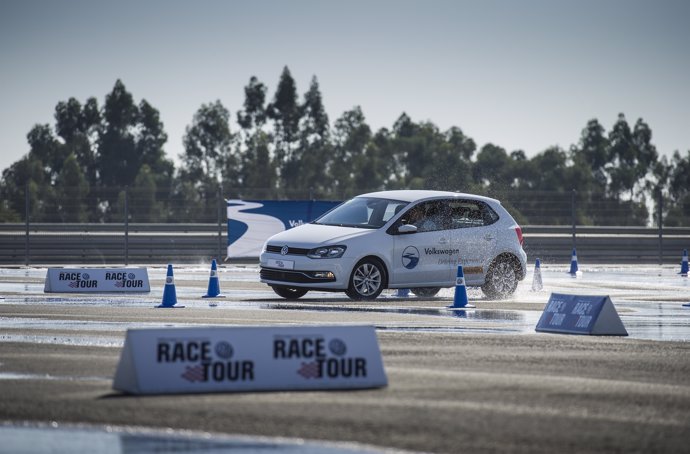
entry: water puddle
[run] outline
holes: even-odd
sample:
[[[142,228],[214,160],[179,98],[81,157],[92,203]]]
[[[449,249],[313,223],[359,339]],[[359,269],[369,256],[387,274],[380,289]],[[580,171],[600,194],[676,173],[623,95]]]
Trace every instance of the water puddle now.
[[[454,288],[442,289],[435,298],[399,297],[396,290],[387,290],[374,302],[354,302],[342,294],[314,291],[298,301],[288,301],[278,298],[267,286],[260,289],[234,288],[228,281],[258,281],[258,266],[222,266],[218,273],[228,285],[221,284],[221,289],[226,298],[202,299],[210,269],[205,265],[175,267],[175,278],[182,284],[177,286],[178,305],[195,310],[240,310],[293,311],[343,313],[343,321],[356,312],[358,320],[367,320],[362,314],[379,314],[369,322],[381,330],[445,332],[533,333],[541,314],[541,309],[552,292],[593,295],[610,295],[630,336],[638,339],[690,341],[690,307],[684,308],[682,303],[690,303],[690,279],[679,277],[675,267],[603,266],[581,266],[582,276],[572,279],[564,266],[543,266],[542,272],[545,289],[540,292],[530,292],[531,272],[503,309],[492,309],[480,290],[468,287],[469,302],[482,307],[475,309],[453,309],[444,306],[452,303]],[[0,311],[5,304],[80,306],[126,308],[153,308],[160,304],[162,297],[162,285],[156,285],[153,293],[142,295],[109,294],[88,296],[44,294],[42,281],[47,271],[43,268],[0,269]],[[168,324],[54,320],[41,320],[0,318],[0,328],[42,330],[39,336],[19,335],[7,330],[0,335],[0,342],[17,342],[60,343],[68,345],[91,345],[120,346],[122,341],[117,335],[131,328],[144,327],[173,326]],[[150,279],[163,282],[166,267],[149,267]],[[381,322],[381,314],[392,314],[390,323]],[[57,336],[41,335],[52,330],[61,330]],[[101,331],[103,336],[87,334],[78,331]],[[200,326],[187,324],[175,324],[174,326]],[[75,331],[74,336],[64,332]]]
[[[112,381],[112,377],[88,377],[66,376],[54,376],[46,374],[32,374],[8,372],[0,372],[0,380],[40,380],[63,381]],[[0,434],[2,430],[0,427]]]
[[[478,334],[523,334],[534,333],[534,328],[529,328],[522,329],[514,328],[498,328],[457,326],[459,327],[419,326],[412,327],[392,326],[375,326],[377,331],[394,332],[407,332],[430,333]]]
[[[124,339],[99,336],[100,337],[83,337],[55,335],[38,335],[10,334],[4,333],[0,335],[0,342],[23,343],[61,345],[84,346],[109,347],[114,347],[121,348],[124,344]]]
[[[406,315],[438,317],[443,324],[443,318],[449,323],[445,325],[420,325],[419,321],[410,319],[410,323],[374,324],[375,328],[380,331],[409,332],[477,333],[501,333],[505,334],[532,333],[541,313],[534,311],[461,309],[447,307],[439,308],[417,307],[387,307],[328,305],[317,305],[274,303],[261,305],[262,309],[273,310],[310,311],[317,312],[348,312],[402,314]]]
[[[245,454],[264,454],[268,453],[283,454],[329,454],[384,453],[393,451],[351,443],[336,443],[309,441],[298,439],[217,435],[187,431],[160,431],[145,429],[108,427],[102,428],[78,427],[61,427],[56,422],[50,425],[36,426],[0,426],[0,437],[3,441],[1,451],[10,453],[59,454],[63,453],[88,452],[94,454],[149,454],[171,452],[182,454],[220,454],[224,453]]]
[[[106,295],[102,294],[90,296],[73,295],[59,296],[35,296],[7,295],[0,297],[0,301],[5,304],[32,305],[56,304],[65,306],[72,305],[128,307],[149,307],[153,308],[161,304],[163,295],[154,293],[136,297],[114,294]],[[176,293],[178,304],[196,308],[219,307],[225,307],[236,309],[257,308],[258,304],[252,304],[252,301],[256,301],[257,291],[232,291],[231,297],[222,298],[202,299],[203,292],[198,290],[182,291],[178,288]]]
[[[470,309],[458,309],[449,307],[439,308],[411,307],[412,308],[398,307],[346,306],[339,305],[335,306],[313,305],[299,305],[279,303],[273,304],[261,304],[261,309],[282,310],[311,311],[320,312],[353,312],[376,313],[389,313],[413,315],[450,317],[459,318],[470,320],[481,320],[497,322],[508,322],[523,321],[529,317],[535,311],[492,310]]]

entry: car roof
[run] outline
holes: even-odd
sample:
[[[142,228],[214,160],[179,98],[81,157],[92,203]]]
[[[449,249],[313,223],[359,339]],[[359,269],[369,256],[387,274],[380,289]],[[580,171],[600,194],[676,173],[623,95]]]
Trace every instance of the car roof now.
[[[389,191],[381,191],[363,194],[356,197],[362,197],[383,198],[403,201],[406,202],[414,202],[427,199],[448,198],[464,198],[500,204],[498,200],[491,198],[473,194],[446,191],[426,190],[393,190]]]

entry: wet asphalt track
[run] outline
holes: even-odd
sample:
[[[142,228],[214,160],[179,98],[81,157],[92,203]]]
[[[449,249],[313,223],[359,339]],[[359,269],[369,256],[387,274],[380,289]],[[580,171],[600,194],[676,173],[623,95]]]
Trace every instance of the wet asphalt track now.
[[[530,292],[531,275],[523,282],[514,299],[498,302],[484,300],[480,291],[469,290],[470,302],[478,308],[461,311],[448,310],[453,291],[447,289],[433,299],[394,298],[391,291],[374,302],[355,303],[338,294],[312,293],[294,303],[280,299],[259,282],[255,266],[220,267],[221,290],[228,296],[213,307],[200,298],[208,282],[208,267],[175,267],[178,301],[187,308],[174,310],[153,309],[161,300],[165,268],[150,266],[151,294],[85,296],[43,293],[44,269],[0,269],[0,354],[0,422],[46,422],[162,428],[218,433],[350,442],[415,451],[456,452],[687,452],[690,424],[690,309],[681,305],[690,302],[690,283],[670,267],[584,267],[582,278],[570,279],[564,267],[543,267],[545,291]],[[376,327],[390,385],[386,389],[361,391],[289,392],[133,397],[112,392],[111,385],[126,329],[136,327],[207,325],[329,324],[333,323],[371,324]],[[630,335],[626,338],[594,337],[534,333],[534,327],[551,292],[610,295]]]

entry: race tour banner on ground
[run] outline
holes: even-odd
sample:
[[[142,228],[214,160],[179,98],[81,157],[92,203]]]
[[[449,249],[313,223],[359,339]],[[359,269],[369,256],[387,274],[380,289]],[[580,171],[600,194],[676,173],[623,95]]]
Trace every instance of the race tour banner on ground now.
[[[569,334],[627,336],[628,334],[609,296],[589,296],[552,293],[536,327],[536,331]]]
[[[375,388],[387,386],[387,381],[375,331],[372,326],[339,326],[285,327],[281,326],[132,329],[128,330],[113,384],[115,390],[133,394],[156,394],[288,390],[313,390]]]
[[[75,293],[140,292],[150,292],[150,286],[146,267],[138,268],[49,268],[45,279],[44,292],[49,293]]]

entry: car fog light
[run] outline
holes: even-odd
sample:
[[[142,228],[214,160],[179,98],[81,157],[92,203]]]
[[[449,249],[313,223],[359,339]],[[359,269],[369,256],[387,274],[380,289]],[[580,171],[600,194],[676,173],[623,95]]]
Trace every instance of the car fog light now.
[[[323,279],[334,279],[335,277],[333,273],[329,271],[324,271],[322,272],[314,272],[313,275],[314,278]]]

